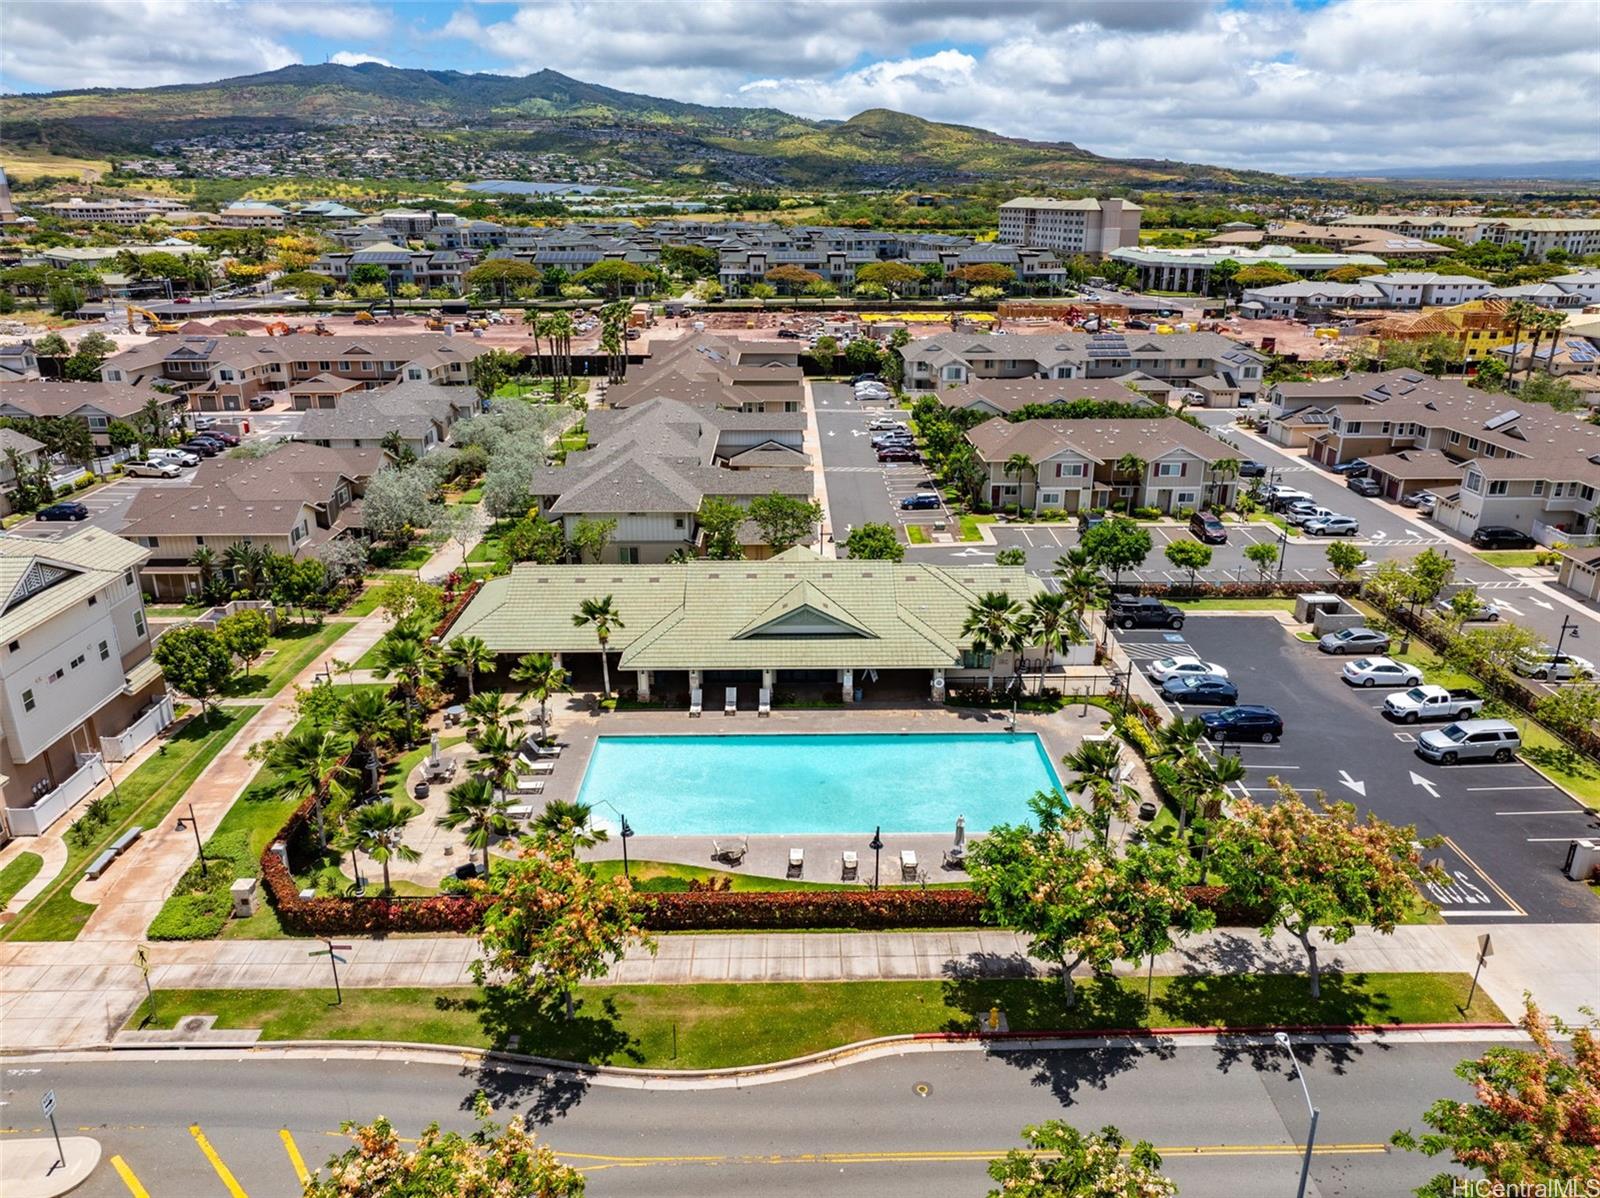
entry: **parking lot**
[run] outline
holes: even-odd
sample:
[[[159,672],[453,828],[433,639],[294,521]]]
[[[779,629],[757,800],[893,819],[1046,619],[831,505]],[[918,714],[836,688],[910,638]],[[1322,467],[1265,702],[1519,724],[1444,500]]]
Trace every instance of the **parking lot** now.
[[[84,527],[94,527],[117,533],[125,523],[127,510],[141,489],[148,486],[169,488],[185,486],[193,472],[186,469],[178,479],[135,478],[127,477],[87,493],[68,497],[72,501],[82,502],[90,511],[89,519],[82,521],[40,521],[32,518],[7,529],[7,535],[46,539],[58,539]]]
[[[1117,635],[1142,670],[1159,657],[1188,653],[1226,667],[1243,703],[1268,704],[1282,716],[1285,734],[1277,745],[1229,744],[1225,751],[1239,753],[1249,772],[1237,789],[1257,801],[1271,800],[1269,778],[1277,777],[1305,794],[1322,789],[1331,800],[1348,800],[1390,822],[1415,825],[1421,837],[1445,837],[1443,846],[1424,855],[1441,859],[1453,883],[1429,886],[1430,896],[1449,920],[1523,917],[1550,923],[1600,920],[1600,899],[1586,886],[1565,879],[1560,872],[1569,840],[1600,834],[1600,820],[1522,762],[1434,766],[1414,753],[1415,737],[1432,725],[1406,727],[1389,722],[1380,712],[1387,690],[1350,688],[1339,677],[1347,658],[1327,655],[1298,640],[1273,616],[1190,615],[1182,632],[1129,631]],[[1190,718],[1205,708],[1183,708]]]
[[[932,530],[935,524],[951,520],[945,508],[905,511],[898,507],[902,498],[925,491],[939,491],[923,463],[880,463],[871,444],[871,421],[884,416],[904,420],[908,414],[887,403],[857,401],[849,384],[812,383],[812,391],[815,402],[823,469],[834,536],[842,542],[848,530],[869,522],[886,523],[901,530],[902,541],[910,539],[903,529],[913,523]]]

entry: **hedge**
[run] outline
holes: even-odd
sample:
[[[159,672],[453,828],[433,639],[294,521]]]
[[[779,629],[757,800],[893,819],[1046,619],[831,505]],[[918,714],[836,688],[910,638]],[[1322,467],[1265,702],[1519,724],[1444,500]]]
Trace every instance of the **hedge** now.
[[[645,926],[654,932],[683,930],[843,928],[864,930],[977,926],[984,904],[979,892],[969,889],[914,889],[882,890],[738,892],[709,891],[656,895]]]
[[[1329,593],[1346,597],[1358,595],[1361,589],[1361,582],[1331,579],[1324,582],[1262,581],[1211,583],[1159,583],[1121,584],[1115,589],[1120,593],[1154,596],[1173,599],[1232,598],[1283,598],[1306,593]]]

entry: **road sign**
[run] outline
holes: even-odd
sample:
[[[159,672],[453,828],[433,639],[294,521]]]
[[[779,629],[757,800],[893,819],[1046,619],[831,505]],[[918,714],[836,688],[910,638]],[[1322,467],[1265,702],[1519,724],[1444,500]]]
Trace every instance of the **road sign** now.
[[[148,949],[142,945],[137,948],[135,957],[137,966],[139,967],[143,975],[148,979],[149,969]]]
[[[53,1173],[55,1169],[65,1167],[64,1152],[55,1119],[56,1097],[53,1088],[44,1094],[41,1099],[41,1108],[45,1117],[49,1119],[52,1131],[58,1150],[58,1159],[48,1172]]]
[[[53,1089],[46,1092],[41,1099],[41,1108],[44,1116],[49,1117],[53,1116],[56,1105],[56,1097]]]
[[[1484,960],[1494,955],[1492,940],[1489,933],[1483,933],[1478,939],[1480,960]]]

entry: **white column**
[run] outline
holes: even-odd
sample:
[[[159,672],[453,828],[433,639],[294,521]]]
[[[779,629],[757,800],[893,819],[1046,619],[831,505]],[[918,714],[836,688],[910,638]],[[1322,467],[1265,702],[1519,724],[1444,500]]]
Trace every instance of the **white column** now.
[[[931,688],[931,698],[936,702],[942,702],[946,696],[945,673],[944,668],[936,668],[932,671]]]
[[[651,671],[641,668],[637,672],[637,685],[638,697],[641,702],[648,702],[650,698]]]
[[[689,686],[692,691],[702,689],[702,672],[696,668],[689,671]]]
[[[775,683],[776,669],[763,669],[761,686],[770,693],[775,687]]]
[[[552,653],[553,664],[555,668],[560,669],[564,668],[563,661],[563,655],[558,652],[553,654]]]
[[[842,696],[843,702],[850,703],[854,702],[853,685],[853,673],[850,669],[841,670]]]

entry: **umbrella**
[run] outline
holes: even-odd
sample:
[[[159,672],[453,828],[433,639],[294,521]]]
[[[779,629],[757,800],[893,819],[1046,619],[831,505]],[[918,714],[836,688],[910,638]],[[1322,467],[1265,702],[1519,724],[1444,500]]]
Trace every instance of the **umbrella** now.
[[[438,734],[434,733],[431,738],[431,750],[430,761],[436,764],[440,761],[440,738]]]
[[[965,818],[963,814],[957,818],[955,833],[955,846],[960,849],[964,846],[966,835]]]

